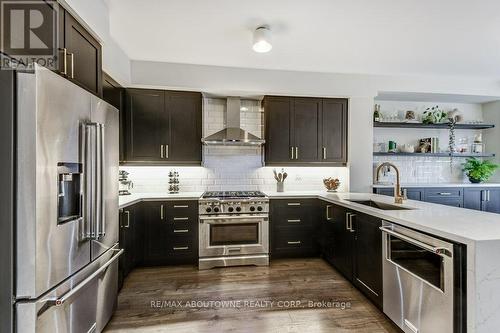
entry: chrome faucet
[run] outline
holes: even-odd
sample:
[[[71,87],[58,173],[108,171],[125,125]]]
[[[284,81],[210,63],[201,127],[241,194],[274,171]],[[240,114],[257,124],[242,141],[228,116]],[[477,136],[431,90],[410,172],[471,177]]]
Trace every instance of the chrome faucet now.
[[[393,164],[388,162],[384,162],[377,167],[376,174],[376,179],[377,183],[379,181],[379,177],[380,171],[383,167],[391,167],[395,170],[396,174],[396,180],[394,192],[395,202],[397,204],[401,204],[404,202],[402,201],[406,199],[406,196],[402,193],[400,185],[400,173],[398,168]]]

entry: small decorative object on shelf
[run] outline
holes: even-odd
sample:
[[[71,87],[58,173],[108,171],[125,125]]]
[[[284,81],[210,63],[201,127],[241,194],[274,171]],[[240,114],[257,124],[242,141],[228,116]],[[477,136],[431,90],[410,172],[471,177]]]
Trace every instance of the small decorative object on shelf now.
[[[423,117],[422,122],[425,124],[435,124],[442,123],[446,120],[447,116],[447,112],[440,110],[438,105],[433,107],[425,109],[427,110],[423,113]]]
[[[340,185],[340,180],[336,178],[331,178],[331,177],[323,180],[323,182],[328,192],[336,192]]]
[[[450,163],[450,167],[452,167],[453,158],[453,154],[456,152],[455,137],[455,129],[456,123],[462,121],[464,117],[460,114],[458,109],[453,109],[452,111],[448,112],[447,116],[449,124],[449,141]]]
[[[169,173],[169,193],[174,194],[179,193],[179,173],[175,170],[171,170]]]
[[[279,174],[276,170],[277,169],[273,169],[274,177],[277,182],[277,192],[284,192],[284,182],[288,175],[283,168]]]
[[[400,151],[404,153],[414,153],[415,151],[415,146],[410,144],[405,144],[401,146],[400,147]]]
[[[381,121],[380,114],[380,106],[379,104],[375,104],[373,118],[374,116],[374,122],[379,122]]]
[[[408,122],[416,122],[416,119],[415,112],[411,110],[407,110],[405,116],[405,120]]]
[[[482,161],[475,158],[468,158],[463,165],[463,170],[469,179],[470,183],[480,183],[485,181],[489,179],[495,172],[495,171],[500,165],[494,163],[488,160],[484,160]]]
[[[397,144],[396,142],[391,140],[392,141],[389,141],[388,147],[388,151],[393,153],[397,152]]]
[[[474,138],[474,142],[472,145],[472,152],[475,153],[481,154],[484,150],[484,145],[482,141],[482,134],[480,133],[478,134],[476,134]]]

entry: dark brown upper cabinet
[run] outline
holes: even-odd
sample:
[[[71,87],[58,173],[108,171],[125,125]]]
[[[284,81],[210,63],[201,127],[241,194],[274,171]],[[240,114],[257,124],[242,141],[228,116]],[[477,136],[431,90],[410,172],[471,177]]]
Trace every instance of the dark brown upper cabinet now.
[[[348,127],[347,110],[347,99],[323,99],[321,112],[320,114],[318,142],[319,154],[321,161],[337,163],[347,163],[347,131]]]
[[[291,136],[291,124],[292,114],[291,114],[293,99],[286,97],[266,97],[263,102],[265,113],[265,160],[266,164],[287,162],[291,161],[293,146]]]
[[[62,55],[65,59],[62,59],[63,73],[80,85],[98,96],[102,96],[102,48],[98,41],[70,14],[65,10],[64,17],[64,43]]]
[[[124,134],[125,130],[124,125],[124,93],[125,91],[123,87],[111,77],[103,71],[103,75],[102,82],[103,82],[102,95],[103,100],[104,100],[115,107],[120,111],[119,123],[120,127],[119,142],[119,157],[120,161],[124,160]]]
[[[266,138],[265,151],[265,165],[338,165],[347,163],[347,99],[312,98],[300,97],[266,96],[263,101],[265,116],[265,134]]]
[[[45,15],[53,15],[53,11],[58,10],[57,31],[57,45],[54,45],[57,56],[54,63],[47,64],[47,66],[59,74],[65,77],[94,94],[100,97],[102,96],[102,49],[100,44],[72,15],[59,4],[55,2],[47,2],[40,0],[39,3],[45,6],[36,8],[42,10]],[[38,36],[45,40],[44,36],[53,35],[53,26],[47,25],[43,25],[35,31]],[[30,49],[26,55],[35,56],[40,55],[39,49]],[[2,49],[1,51],[9,55],[11,51]]]
[[[122,162],[126,164],[153,165],[201,165],[201,156],[202,114],[201,105],[202,101],[200,93],[194,92],[168,91],[143,89],[126,89],[125,116],[125,158]]]

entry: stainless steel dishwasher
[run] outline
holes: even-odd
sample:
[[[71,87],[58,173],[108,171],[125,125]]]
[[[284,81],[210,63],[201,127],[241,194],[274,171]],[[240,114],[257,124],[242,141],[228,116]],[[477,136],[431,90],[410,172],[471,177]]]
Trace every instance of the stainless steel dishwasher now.
[[[383,312],[396,323],[406,333],[424,333],[431,332],[450,333],[459,331],[460,323],[456,324],[456,311],[462,311],[457,305],[461,304],[459,297],[455,300],[457,293],[454,263],[454,244],[432,236],[395,224],[384,221],[381,228],[383,237]],[[459,269],[457,274],[461,274]]]

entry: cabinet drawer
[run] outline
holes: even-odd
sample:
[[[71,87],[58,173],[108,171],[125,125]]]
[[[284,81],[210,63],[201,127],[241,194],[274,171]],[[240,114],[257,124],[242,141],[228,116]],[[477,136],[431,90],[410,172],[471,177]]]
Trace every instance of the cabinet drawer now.
[[[166,204],[166,208],[170,216],[174,217],[183,215],[184,216],[196,214],[198,213],[198,201],[188,201],[180,200],[178,201],[169,201],[164,204]]]
[[[426,188],[425,190],[425,194],[427,198],[432,197],[460,197],[464,194],[462,188]]]
[[[273,200],[271,203],[271,224],[275,226],[284,227],[299,227],[312,226],[317,215],[317,202],[313,200]]]
[[[463,198],[461,197],[426,197],[426,202],[439,204],[451,206],[456,207],[462,207],[463,205]]]
[[[168,224],[168,228],[170,236],[185,235],[191,235],[197,231],[197,227],[199,226],[191,221],[186,220],[186,221],[182,220],[184,221],[172,221],[174,222]]]
[[[314,247],[314,238],[312,229],[308,228],[292,228],[294,229],[286,228],[276,228],[273,243],[273,248],[277,251],[288,251],[292,250],[302,252],[310,252]]]

